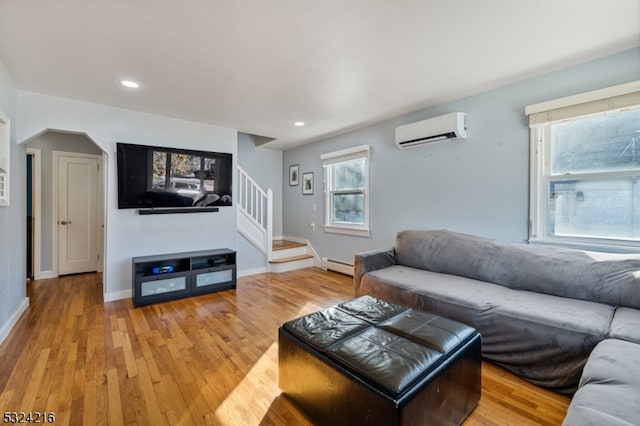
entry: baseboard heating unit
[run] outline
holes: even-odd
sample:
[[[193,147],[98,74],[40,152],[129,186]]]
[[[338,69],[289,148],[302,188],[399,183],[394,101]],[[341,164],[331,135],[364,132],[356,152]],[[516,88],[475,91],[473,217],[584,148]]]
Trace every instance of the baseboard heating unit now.
[[[347,275],[354,276],[354,269],[353,265],[343,262],[323,257],[321,260],[321,268],[325,270],[330,270],[338,272]]]

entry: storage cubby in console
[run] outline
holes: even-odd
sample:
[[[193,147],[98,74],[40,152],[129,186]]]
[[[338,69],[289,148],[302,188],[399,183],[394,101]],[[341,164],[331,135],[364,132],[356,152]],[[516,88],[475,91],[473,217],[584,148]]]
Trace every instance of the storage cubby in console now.
[[[216,249],[209,250],[137,257],[132,258],[133,303],[137,307],[142,305],[228,289],[236,288],[236,252],[229,249]]]

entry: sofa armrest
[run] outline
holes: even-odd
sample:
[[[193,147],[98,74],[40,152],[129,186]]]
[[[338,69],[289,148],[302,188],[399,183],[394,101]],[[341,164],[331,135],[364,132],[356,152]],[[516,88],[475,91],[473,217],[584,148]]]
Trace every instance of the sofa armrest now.
[[[357,253],[356,253],[354,261],[354,289],[357,289],[363,276],[368,272],[369,272],[395,265],[396,263],[396,257],[395,248],[391,247],[391,248],[380,249]]]

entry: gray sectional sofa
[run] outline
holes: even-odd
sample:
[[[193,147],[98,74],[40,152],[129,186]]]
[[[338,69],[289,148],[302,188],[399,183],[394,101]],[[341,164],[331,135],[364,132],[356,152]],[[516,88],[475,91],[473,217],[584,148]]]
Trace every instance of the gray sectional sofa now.
[[[637,424],[640,420],[640,258],[610,256],[600,259],[589,253],[577,250],[509,243],[443,230],[431,231],[403,231],[397,234],[395,247],[361,253],[355,256],[354,286],[356,295],[370,295],[437,314],[471,325],[481,333],[483,341],[483,357],[533,383],[566,394],[575,394],[565,421],[565,425],[602,424]]]

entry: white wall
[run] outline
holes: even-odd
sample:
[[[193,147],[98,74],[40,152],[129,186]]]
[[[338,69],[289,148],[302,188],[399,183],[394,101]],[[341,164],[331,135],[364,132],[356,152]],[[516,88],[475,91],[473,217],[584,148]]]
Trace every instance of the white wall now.
[[[0,110],[11,119],[10,176],[10,205],[6,207],[0,207],[0,343],[5,339],[22,312],[27,308],[29,302],[26,296],[26,202],[25,197],[26,155],[24,147],[16,145],[16,136],[18,121],[18,94],[16,86],[1,60],[0,63]]]
[[[136,210],[118,210],[117,202],[116,142],[122,142],[233,153],[234,157],[234,171],[237,163],[237,134],[235,129],[224,128],[68,99],[21,91],[19,107],[20,120],[17,127],[17,140],[21,143],[48,129],[85,133],[107,153],[106,224],[106,244],[104,282],[105,288],[105,301],[131,297],[131,258],[137,256],[226,247],[237,249],[236,207],[221,207],[219,212],[140,216]],[[236,194],[236,188],[234,184],[234,199]]]
[[[526,105],[635,80],[640,76],[640,48],[631,50],[446,104],[423,110],[284,152],[282,175],[284,180],[290,165],[300,164],[300,173],[315,172],[315,187],[313,196],[303,196],[299,187],[283,187],[284,212],[283,219],[285,234],[309,239],[320,256],[352,263],[355,252],[393,245],[396,233],[404,229],[432,229],[445,228],[515,242],[523,242],[528,238],[529,138],[528,122],[523,110]],[[371,238],[356,237],[324,233],[321,226],[324,222],[323,172],[320,154],[369,143],[373,149],[371,164]],[[468,113],[469,139],[462,141],[434,143],[407,150],[396,149],[393,130],[398,126],[455,111]],[[315,231],[310,228],[310,223],[316,223]],[[472,63],[468,72],[474,72]]]

